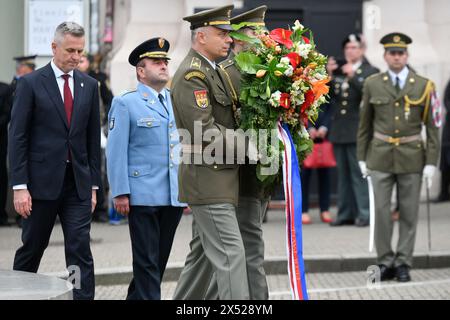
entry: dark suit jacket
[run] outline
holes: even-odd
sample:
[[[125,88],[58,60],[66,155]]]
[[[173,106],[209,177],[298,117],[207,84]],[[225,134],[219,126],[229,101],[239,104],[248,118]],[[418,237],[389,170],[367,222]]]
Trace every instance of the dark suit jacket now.
[[[450,80],[446,87],[444,95],[444,106],[446,109],[446,117],[445,115],[444,125],[442,133],[442,140],[441,147],[442,145],[441,156],[441,169],[447,169],[450,165]]]
[[[0,131],[2,130],[6,130],[9,121],[10,115],[9,97],[10,95],[10,87],[8,84],[2,83],[0,81]]]
[[[100,128],[98,86],[97,81],[78,71],[74,70],[74,102],[70,130],[68,124],[64,105],[54,73],[50,64],[19,79],[13,105],[9,133],[9,144],[10,185],[27,184],[32,197],[41,200],[56,200],[61,193],[67,164],[68,153],[70,149],[72,163],[78,195],[83,200],[91,197],[92,185],[100,185]]]
[[[356,143],[359,120],[359,112],[363,86],[365,79],[371,75],[376,73],[380,70],[370,65],[365,59],[362,64],[355,73],[354,77],[349,80],[347,87],[343,86],[345,78],[343,75],[338,75],[331,81],[330,88],[331,123],[329,133],[329,140],[334,143],[346,144],[347,143]]]

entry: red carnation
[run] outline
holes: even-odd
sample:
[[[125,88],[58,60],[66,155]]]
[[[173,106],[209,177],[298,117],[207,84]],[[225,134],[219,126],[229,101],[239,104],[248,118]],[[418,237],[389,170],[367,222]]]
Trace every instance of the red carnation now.
[[[310,40],[306,37],[303,36],[303,39],[306,44],[310,44]]]
[[[286,48],[291,49],[293,45],[293,43],[290,37],[292,33],[292,31],[280,28],[279,28],[272,30],[269,35],[271,39],[272,39],[279,43],[284,45]]]

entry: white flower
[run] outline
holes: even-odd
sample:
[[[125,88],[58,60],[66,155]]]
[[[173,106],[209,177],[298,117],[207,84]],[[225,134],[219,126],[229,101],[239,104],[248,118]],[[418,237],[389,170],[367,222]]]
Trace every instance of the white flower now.
[[[279,63],[275,66],[278,68],[286,68],[290,65],[290,61],[289,58],[285,57],[283,57],[280,59],[280,63]]]
[[[298,21],[300,20],[296,20],[294,23],[294,26],[292,28],[293,31],[299,30],[303,30],[304,28],[304,26]]]
[[[296,51],[301,57],[306,58],[307,58],[312,48],[312,45],[310,44],[299,44],[297,48],[296,47]]]
[[[280,105],[281,92],[277,90],[277,91],[272,94],[269,100],[269,102],[272,106],[277,107]]]
[[[292,66],[290,65],[288,65],[286,70],[284,71],[284,75],[288,76],[288,77],[292,76],[294,70]]]
[[[303,124],[301,124],[301,128],[299,132],[297,133],[299,134],[301,138],[305,139],[309,139],[309,134],[307,130]]]

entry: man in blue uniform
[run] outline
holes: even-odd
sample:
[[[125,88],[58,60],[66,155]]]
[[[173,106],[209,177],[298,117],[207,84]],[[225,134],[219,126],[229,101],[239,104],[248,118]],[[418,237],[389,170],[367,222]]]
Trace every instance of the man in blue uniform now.
[[[129,216],[129,225],[133,256],[133,279],[129,286],[127,299],[160,299],[160,285],[172,245],[175,232],[182,214],[184,204],[178,201],[178,186],[175,148],[179,142],[169,91],[165,87],[169,79],[168,62],[169,58],[167,54],[170,45],[168,41],[162,38],[154,38],[144,42],[134,49],[129,57],[129,63],[136,67],[136,72],[139,83],[136,90],[114,98],[109,115],[109,132],[107,150],[107,171],[115,209],[119,212]]]

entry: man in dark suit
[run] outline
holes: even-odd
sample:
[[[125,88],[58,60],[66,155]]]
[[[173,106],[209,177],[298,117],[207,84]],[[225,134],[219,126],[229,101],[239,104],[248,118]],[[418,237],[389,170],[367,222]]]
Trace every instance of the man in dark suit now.
[[[17,250],[14,262],[14,270],[37,272],[41,258],[48,244],[56,217],[59,215],[65,238],[66,263],[69,270],[73,271],[74,287],[74,299],[93,299],[95,286],[93,260],[90,248],[90,232],[91,214],[96,204],[96,190],[99,184],[100,127],[98,90],[97,81],[76,70],[85,44],[84,29],[76,23],[64,22],[57,27],[52,45],[53,59],[48,65],[20,79],[17,86],[12,112],[9,135],[10,182],[14,190],[14,208],[24,218],[22,236],[23,245]]]
[[[10,116],[10,107],[8,102],[10,94],[10,86],[4,83],[0,83],[0,226],[9,226],[8,217],[6,210],[7,191],[8,187],[7,172],[6,160],[7,158],[7,129]]]

